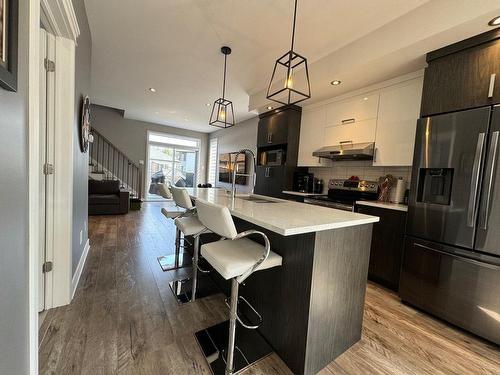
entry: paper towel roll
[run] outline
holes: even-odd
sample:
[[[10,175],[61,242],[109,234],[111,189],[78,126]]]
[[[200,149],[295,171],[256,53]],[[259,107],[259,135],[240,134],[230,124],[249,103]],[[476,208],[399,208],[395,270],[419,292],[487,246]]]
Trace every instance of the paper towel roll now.
[[[406,181],[401,177],[397,179],[397,185],[393,186],[390,198],[391,203],[403,203],[404,201],[404,196],[406,188]]]

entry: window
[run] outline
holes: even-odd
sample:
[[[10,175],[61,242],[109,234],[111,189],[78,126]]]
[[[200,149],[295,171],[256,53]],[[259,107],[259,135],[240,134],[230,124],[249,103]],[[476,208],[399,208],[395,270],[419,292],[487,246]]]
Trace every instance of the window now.
[[[189,187],[194,187],[197,183],[198,165],[198,158],[200,143],[200,139],[189,138],[167,134],[155,133],[148,133],[148,141],[147,180],[146,184],[147,188],[147,193],[146,198],[150,200],[162,198],[156,193],[157,185],[167,183],[174,185]]]
[[[217,158],[218,138],[214,138],[210,139],[209,149],[208,162],[208,181],[206,181],[214,186],[215,186],[216,182],[217,160]]]

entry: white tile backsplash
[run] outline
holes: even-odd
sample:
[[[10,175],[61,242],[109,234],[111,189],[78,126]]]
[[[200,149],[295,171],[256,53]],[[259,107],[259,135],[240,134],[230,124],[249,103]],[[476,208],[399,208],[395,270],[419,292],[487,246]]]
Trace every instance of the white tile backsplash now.
[[[411,176],[411,167],[373,167],[371,161],[345,161],[341,162],[336,162],[334,167],[313,167],[309,168],[309,172],[314,174],[315,178],[323,179],[326,187],[329,179],[346,179],[352,176],[357,176],[363,180],[378,181],[379,177],[390,174],[397,178],[401,177],[406,180],[408,188]]]

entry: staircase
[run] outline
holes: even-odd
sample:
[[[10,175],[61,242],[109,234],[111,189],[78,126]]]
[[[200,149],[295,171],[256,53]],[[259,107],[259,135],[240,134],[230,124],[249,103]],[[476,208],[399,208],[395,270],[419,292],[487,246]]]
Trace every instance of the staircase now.
[[[91,129],[94,138],[93,142],[89,146],[89,177],[100,180],[119,180],[121,184],[121,188],[130,192],[130,196],[134,198],[142,198],[142,191],[143,181],[142,166],[136,164],[95,129]]]

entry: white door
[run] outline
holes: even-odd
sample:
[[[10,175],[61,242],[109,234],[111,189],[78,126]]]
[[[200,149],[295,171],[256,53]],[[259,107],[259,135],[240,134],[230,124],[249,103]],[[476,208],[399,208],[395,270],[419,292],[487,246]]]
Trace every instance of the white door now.
[[[53,166],[54,154],[54,136],[55,112],[54,114],[55,104],[54,96],[55,88],[55,76],[48,61],[54,61],[55,53],[55,37],[44,30],[40,28],[40,155],[39,159],[40,183],[39,189],[40,203],[39,211],[40,215],[39,248],[39,290],[38,294],[39,298],[38,306],[40,312],[51,306],[52,291],[51,288],[51,273],[47,272],[49,263],[53,260],[53,249],[52,238],[49,234],[53,227],[53,198],[54,180],[53,172],[49,166]]]

